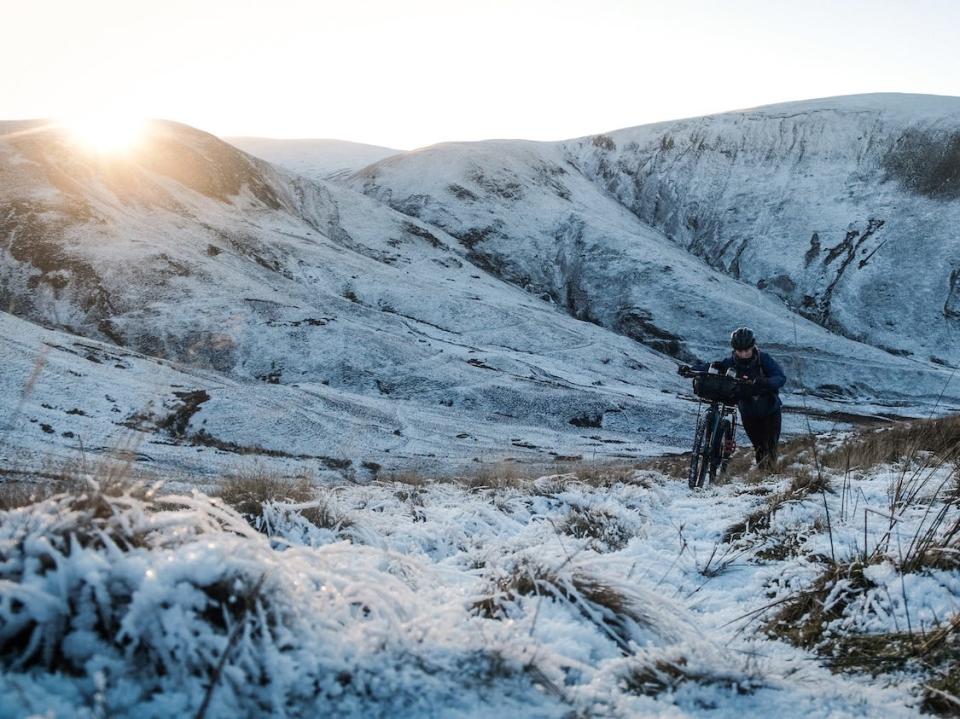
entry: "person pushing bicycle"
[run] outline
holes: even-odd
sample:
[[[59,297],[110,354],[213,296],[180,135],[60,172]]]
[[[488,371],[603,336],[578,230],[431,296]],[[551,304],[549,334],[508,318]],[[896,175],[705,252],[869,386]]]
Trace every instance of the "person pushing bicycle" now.
[[[785,385],[786,377],[780,365],[768,354],[757,349],[754,332],[744,326],[733,331],[730,338],[732,351],[729,357],[707,364],[683,365],[678,368],[678,375],[687,376],[695,372],[705,372],[712,368],[723,374],[732,368],[742,382],[737,389],[737,404],[744,428],[754,448],[757,466],[770,471],[776,468],[779,438],[781,430],[782,416],[779,389]]]

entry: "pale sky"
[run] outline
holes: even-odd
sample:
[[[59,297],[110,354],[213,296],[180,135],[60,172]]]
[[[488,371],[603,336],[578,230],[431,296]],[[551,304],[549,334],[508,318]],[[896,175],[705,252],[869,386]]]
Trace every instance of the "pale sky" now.
[[[786,101],[867,92],[913,92],[960,96],[960,1],[952,0],[725,0],[586,0],[544,0],[461,2],[454,0],[271,0],[260,2],[241,0],[0,0],[3,31],[0,51],[0,119],[55,118],[97,111],[174,119],[220,135],[334,138],[407,149],[443,141],[506,138],[557,140],[658,121]]]

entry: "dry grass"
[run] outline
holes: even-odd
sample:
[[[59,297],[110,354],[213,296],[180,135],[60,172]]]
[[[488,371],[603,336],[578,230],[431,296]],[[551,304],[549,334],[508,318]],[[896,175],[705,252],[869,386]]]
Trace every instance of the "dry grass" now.
[[[771,494],[765,500],[762,506],[750,514],[743,520],[727,528],[724,533],[722,541],[729,542],[742,537],[748,534],[768,529],[775,514],[787,503],[805,500],[811,494],[830,491],[830,485],[829,478],[822,474],[813,475],[808,469],[793,470],[789,485],[785,490]]]
[[[519,562],[507,573],[494,581],[487,595],[473,603],[472,608],[475,613],[486,618],[501,619],[508,617],[512,606],[520,596],[540,596],[567,604],[576,609],[581,616],[593,624],[615,643],[624,655],[632,654],[631,644],[635,629],[649,626],[649,620],[620,592],[599,580],[580,572],[574,572],[568,575],[528,560]]]
[[[831,622],[842,617],[844,611],[856,597],[874,586],[864,575],[864,564],[858,560],[849,563],[832,565],[814,581],[810,588],[791,597],[765,626],[766,633],[773,637],[786,640],[795,645],[808,649],[817,649],[824,640],[826,627]],[[832,597],[832,601],[827,605],[827,597]]]
[[[255,469],[224,479],[219,486],[211,495],[219,497],[238,512],[257,530],[268,534],[272,534],[271,523],[265,519],[264,511],[267,505],[278,502],[294,505],[307,505],[288,508],[317,527],[337,531],[354,526],[353,520],[338,510],[333,504],[322,497],[310,478],[303,476],[290,479],[278,476],[260,469]]]
[[[525,465],[506,461],[482,464],[472,471],[453,474],[445,474],[412,468],[394,472],[383,472],[377,477],[381,483],[397,483],[420,488],[433,484],[455,484],[471,489],[483,489],[518,488],[526,485],[545,474],[542,466]]]
[[[914,573],[929,569],[938,569],[948,571],[960,570],[960,512],[954,503],[947,502],[943,504],[928,522],[922,523],[915,533],[898,564],[899,571],[904,574]]]
[[[747,440],[745,445],[740,445],[729,461],[723,481],[728,482],[734,478],[747,483],[755,483],[766,479],[773,472],[756,467],[754,451]],[[690,452],[676,455],[668,455],[641,460],[636,464],[637,468],[653,470],[675,479],[687,480],[690,464]],[[811,440],[809,436],[799,436],[780,442],[778,467],[785,471],[790,471],[791,466],[797,463],[807,463],[810,459]],[[742,437],[742,430],[738,430],[738,434]]]
[[[6,476],[6,480],[0,481],[0,511],[11,510],[37,503],[58,494],[69,494],[78,499],[85,497],[91,499],[104,496],[117,497],[126,494],[142,499],[147,493],[146,487],[160,484],[153,474],[132,471],[132,460],[122,451],[117,451],[110,457],[104,458],[87,467],[83,459],[55,463],[51,462],[38,471],[0,470],[0,476]]]
[[[560,530],[577,538],[590,540],[591,548],[599,552],[616,551],[623,548],[635,534],[615,516],[605,511],[601,508],[595,508],[573,506],[560,526]]]
[[[773,562],[786,560],[790,558],[800,556],[807,537],[806,533],[795,530],[791,530],[781,535],[767,537],[764,546],[753,555],[759,560]]]
[[[821,458],[824,466],[836,469],[866,469],[882,464],[890,464],[917,459],[920,454],[928,454],[943,463],[956,463],[960,458],[960,414],[947,417],[898,423],[892,426],[860,433],[844,442],[839,448],[823,454]]]
[[[518,488],[527,485],[545,473],[541,467],[520,464],[504,461],[500,462],[480,465],[474,472],[454,477],[451,481],[469,489],[493,489]]]
[[[49,500],[58,503],[59,511],[73,519],[57,531],[46,534],[50,544],[65,555],[70,555],[73,544],[98,548],[110,545],[125,550],[143,545],[147,539],[140,531],[119,525],[114,521],[118,512],[118,499],[122,497],[119,506],[124,506],[128,498],[137,500],[152,508],[159,495],[159,485],[148,486],[141,482],[133,481],[119,474],[101,476],[97,479],[66,477],[54,482],[17,488],[4,486],[4,503],[12,505],[4,509],[14,509]]]
[[[293,503],[304,503],[316,499],[316,491],[310,479],[303,477],[292,479],[285,479],[261,469],[257,469],[224,479],[210,495],[219,497],[246,518],[259,517],[262,513],[264,505],[277,501]]]
[[[28,481],[8,480],[0,484],[0,511],[7,511],[30,505],[43,500],[56,493],[57,486],[49,482],[40,483]]]
[[[960,653],[960,613],[926,633],[902,632],[872,634],[830,633],[829,624],[842,617],[846,608],[873,584],[864,576],[862,561],[833,565],[817,578],[809,590],[797,594],[784,604],[764,628],[767,634],[818,653],[832,670],[866,672],[874,675],[903,670],[919,674],[925,678],[921,687],[923,710],[945,716],[960,716],[960,664],[956,661]]]
[[[709,672],[689,669],[687,659],[681,656],[673,659],[661,659],[632,668],[623,677],[624,688],[631,693],[652,697],[675,693],[684,683],[692,683],[702,686],[710,686],[722,688],[739,695],[749,695],[766,685],[756,676],[738,676],[720,669]]]
[[[187,661],[199,661],[203,666],[195,670],[213,677],[223,667],[232,644],[253,614],[255,622],[269,614],[258,592],[264,577],[232,574],[205,585],[191,576],[180,581],[195,591],[178,620],[190,612],[220,635],[229,633],[227,647],[218,661],[216,653],[197,652],[173,653],[150,637],[132,644],[121,642],[131,606],[131,585],[121,580],[104,581],[110,574],[74,571],[65,559],[80,550],[98,550],[100,562],[111,561],[118,552],[169,547],[191,540],[199,532],[223,529],[223,518],[210,515],[209,525],[191,515],[158,523],[147,518],[150,514],[169,511],[177,506],[143,483],[129,481],[118,469],[111,474],[73,481],[68,491],[51,495],[32,521],[19,524],[21,540],[6,547],[0,581],[25,585],[36,572],[58,576],[52,581],[63,595],[62,609],[55,613],[26,611],[22,602],[15,598],[4,607],[8,623],[0,641],[2,664],[25,670],[39,669],[77,676],[85,675],[88,666],[66,649],[65,638],[80,625],[86,630],[85,642],[96,642],[97,652],[110,653],[161,677]],[[263,634],[269,636],[270,628],[263,627]],[[58,596],[53,588],[49,597]],[[257,601],[257,612],[250,612]]]
[[[630,483],[640,466],[640,461],[632,461],[628,462],[618,461],[598,462],[560,463],[554,466],[553,474],[570,474],[575,475],[578,481],[597,487],[607,487],[619,484]]]
[[[585,462],[579,461],[525,464],[508,460],[481,464],[470,471],[453,474],[442,474],[412,469],[395,472],[383,472],[377,477],[382,482],[403,484],[415,487],[424,487],[431,484],[454,484],[470,489],[529,489],[536,480],[545,477],[560,477],[598,487],[608,487],[620,483],[633,482],[635,472],[643,466],[644,462],[604,461]]]

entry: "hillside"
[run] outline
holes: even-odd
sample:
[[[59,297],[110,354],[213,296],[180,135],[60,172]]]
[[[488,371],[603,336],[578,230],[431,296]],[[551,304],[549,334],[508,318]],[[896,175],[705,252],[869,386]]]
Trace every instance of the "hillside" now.
[[[763,346],[789,359],[795,382],[822,396],[897,399],[938,397],[959,348],[954,283],[960,262],[960,246],[953,232],[960,206],[955,196],[955,133],[960,125],[960,99],[905,96],[867,96],[808,102],[647,126],[561,143],[501,141],[444,144],[388,158],[353,175],[348,184],[408,215],[436,225],[458,238],[470,258],[501,277],[584,317],[679,358],[716,356],[729,327],[745,323],[757,329]],[[943,181],[931,190],[934,175]]]
[[[0,214],[3,224],[0,306],[24,320],[94,342],[97,353],[158,359],[185,368],[181,391],[209,394],[182,432],[193,439],[202,428],[224,446],[243,449],[269,463],[272,454],[335,457],[357,468],[472,464],[513,458],[553,463],[559,456],[639,456],[672,444],[678,431],[689,423],[690,404],[660,392],[665,383],[680,391],[670,359],[592,324],[580,321],[473,266],[450,236],[351,191],[294,176],[247,155],[205,133],[172,123],[157,123],[135,155],[110,160],[83,154],[62,131],[37,123],[8,126],[0,144]],[[35,358],[45,345],[72,346],[70,338],[42,339],[25,325],[6,320],[2,342],[19,372],[5,375],[8,401],[15,406]],[[131,381],[118,362],[99,367],[95,388],[82,384],[84,396],[102,396]],[[86,438],[70,417],[59,417],[57,435],[36,435],[40,446],[78,447],[62,439],[64,430]],[[147,412],[150,371],[137,378],[137,412]],[[88,374],[89,362],[80,356],[55,355],[81,375]],[[71,391],[62,381],[40,375],[49,396]],[[35,400],[18,421],[38,420],[47,411]],[[179,403],[160,382],[154,407]],[[114,430],[112,411],[101,417],[98,435]],[[233,386],[256,403],[233,398],[224,388]],[[77,408],[94,413],[94,402]]]
[[[783,300],[793,310],[838,333],[905,356],[953,365],[960,351],[960,240],[954,230],[960,217],[960,98],[913,95],[866,95],[800,102],[626,130],[565,144],[565,150],[584,171],[642,221],[663,231],[671,240],[724,272]]]

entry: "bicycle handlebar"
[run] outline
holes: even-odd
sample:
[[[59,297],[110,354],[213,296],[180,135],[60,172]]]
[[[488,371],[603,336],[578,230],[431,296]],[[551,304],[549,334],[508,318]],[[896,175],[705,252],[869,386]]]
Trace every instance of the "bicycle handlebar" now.
[[[746,385],[755,385],[757,381],[755,380],[745,380],[734,376],[717,374],[713,376],[723,377],[734,380],[737,384]],[[691,378],[697,376],[706,376],[711,374],[709,370],[705,371],[701,371],[690,369],[680,375],[685,378]]]

